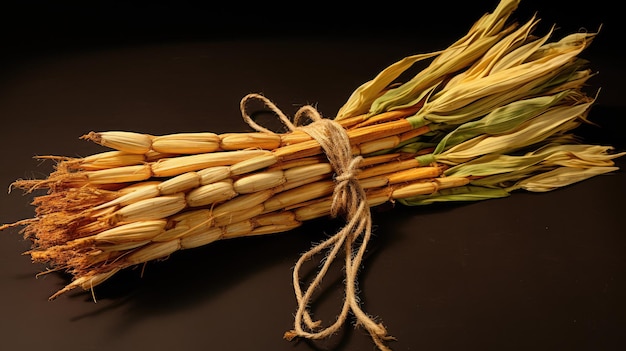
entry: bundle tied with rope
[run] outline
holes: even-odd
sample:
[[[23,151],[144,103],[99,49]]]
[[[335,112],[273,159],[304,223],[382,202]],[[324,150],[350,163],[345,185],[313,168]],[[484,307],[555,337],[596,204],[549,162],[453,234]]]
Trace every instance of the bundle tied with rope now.
[[[391,339],[383,325],[377,323],[361,309],[356,290],[358,272],[370,238],[372,234],[372,220],[366,194],[356,178],[362,156],[353,156],[349,137],[343,127],[335,121],[323,118],[315,108],[309,105],[301,107],[294,116],[294,125],[284,113],[268,99],[258,94],[249,94],[241,100],[241,109],[244,120],[257,131],[268,133],[274,132],[255,123],[246,111],[246,104],[251,99],[260,99],[270,108],[291,131],[298,129],[303,131],[319,143],[334,172],[335,187],[333,191],[330,214],[333,218],[341,214],[345,215],[347,224],[334,235],[313,247],[302,255],[295,265],[293,275],[293,283],[298,305],[295,317],[294,329],[285,333],[287,341],[299,337],[310,339],[324,339],[335,333],[344,325],[350,311],[355,316],[358,325],[362,325],[370,334],[376,345],[382,350],[388,349],[384,342]],[[321,282],[337,255],[341,254],[342,248],[345,259],[345,297],[341,311],[333,324],[320,330],[321,321],[313,321],[308,308],[314,291],[320,286]],[[301,288],[300,273],[303,264],[325,250],[329,251],[319,272],[303,293]],[[304,117],[311,119],[313,123],[298,127],[300,120]],[[358,245],[358,250],[354,250],[354,245]]]
[[[610,146],[585,144],[574,132],[587,119],[595,98],[583,89],[594,74],[579,54],[590,45],[597,33],[579,32],[552,41],[553,30],[539,37],[532,34],[539,20],[534,17],[522,24],[508,21],[520,1],[501,0],[493,12],[483,15],[464,36],[441,51],[409,56],[399,60],[356,89],[332,119],[324,118],[311,105],[299,109],[292,122],[276,105],[260,94],[249,94],[240,101],[242,116],[255,132],[227,133],[196,132],[155,135],[126,131],[90,132],[82,137],[110,150],[80,158],[49,156],[39,157],[56,161],[55,169],[44,179],[19,179],[11,185],[29,192],[47,190],[34,198],[35,217],[0,226],[0,230],[19,226],[33,247],[27,252],[34,262],[47,265],[46,272],[63,271],[71,274],[72,280],[49,298],[53,299],[76,288],[92,291],[122,269],[173,256],[176,251],[195,248],[221,240],[293,231],[311,219],[344,216],[346,226],[302,255],[294,267],[293,284],[298,305],[293,329],[284,338],[324,339],[337,331],[352,313],[358,324],[366,329],[379,349],[387,351],[386,341],[392,340],[385,329],[359,307],[356,277],[373,230],[370,208],[391,202],[414,206],[450,201],[476,201],[506,197],[519,190],[538,192],[552,191],[592,177],[618,171],[613,159],[625,155]],[[336,321],[326,327],[314,319],[309,309],[314,291],[319,287],[332,262],[342,255],[345,262],[345,297]],[[261,101],[289,128],[286,133],[275,133],[257,124],[246,111],[251,101]],[[324,255],[316,276],[306,288],[300,280],[304,261]],[[398,80],[419,62],[428,65],[402,83]]]

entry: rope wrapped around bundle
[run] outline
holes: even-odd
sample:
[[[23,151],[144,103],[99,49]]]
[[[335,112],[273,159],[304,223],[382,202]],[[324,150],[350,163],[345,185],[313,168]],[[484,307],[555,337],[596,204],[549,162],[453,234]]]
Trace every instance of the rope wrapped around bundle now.
[[[361,325],[368,331],[376,345],[382,350],[390,350],[383,342],[392,339],[382,324],[377,323],[360,308],[357,292],[357,275],[370,238],[372,234],[372,219],[365,192],[356,178],[356,173],[363,158],[359,156],[353,157],[349,138],[343,127],[332,120],[322,118],[318,111],[309,104],[300,108],[294,117],[295,125],[268,99],[258,94],[250,94],[242,99],[242,117],[256,130],[268,133],[274,133],[256,124],[246,112],[246,103],[252,99],[260,99],[274,112],[291,131],[299,129],[308,134],[320,144],[335,173],[334,179],[336,184],[332,197],[331,216],[335,217],[342,213],[346,218],[346,225],[334,235],[313,247],[302,255],[294,267],[293,283],[298,305],[295,317],[294,329],[285,333],[285,339],[291,340],[297,337],[312,339],[324,339],[336,333],[345,323],[349,313],[352,312],[357,321],[357,325]],[[318,288],[331,265],[342,250],[345,257],[345,296],[342,309],[336,320],[332,325],[319,329],[322,321],[313,321],[308,307],[314,292]],[[322,266],[313,280],[303,293],[300,280],[300,273],[303,263],[313,258],[325,250],[329,250]],[[308,117],[313,122],[305,126],[297,126],[303,117]],[[354,245],[358,245],[356,251]]]

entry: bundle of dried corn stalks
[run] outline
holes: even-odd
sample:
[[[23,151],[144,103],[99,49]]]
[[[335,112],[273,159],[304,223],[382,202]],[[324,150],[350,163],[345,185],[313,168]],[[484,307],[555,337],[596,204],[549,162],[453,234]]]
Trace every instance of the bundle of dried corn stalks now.
[[[477,200],[508,196],[514,190],[547,191],[617,169],[612,160],[625,153],[614,153],[611,146],[584,145],[571,132],[585,120],[594,100],[581,89],[593,74],[579,54],[591,43],[596,33],[573,33],[553,42],[551,31],[541,37],[531,34],[539,21],[535,17],[520,25],[508,21],[519,1],[503,0],[492,13],[484,15],[463,37],[443,51],[407,57],[390,66],[355,91],[333,120],[345,133],[356,171],[351,174],[363,191],[362,201],[370,208],[394,200],[410,206],[435,202]],[[57,161],[57,169],[44,180],[17,180],[13,186],[27,190],[48,189],[48,193],[35,198],[36,217],[0,227],[23,226],[24,235],[34,243],[29,253],[33,260],[73,274],[74,279],[51,299],[77,287],[92,289],[122,269],[168,256],[178,250],[202,246],[221,239],[276,233],[292,230],[308,220],[330,215],[337,198],[338,166],[329,161],[333,154],[305,129],[293,124],[263,96],[252,94],[242,100],[242,113],[257,132],[217,134],[208,132],[156,135],[119,131],[89,133],[83,137],[113,150],[82,158],[48,157]],[[250,119],[247,110],[250,99],[262,99],[291,129],[279,135],[263,128]],[[402,84],[396,80],[419,61],[430,61],[427,67]],[[305,310],[301,316],[309,327],[315,327]],[[296,278],[298,301],[304,299]],[[384,350],[383,334],[376,342]],[[352,235],[358,236],[363,229],[361,225]],[[301,330],[289,337],[304,335]]]

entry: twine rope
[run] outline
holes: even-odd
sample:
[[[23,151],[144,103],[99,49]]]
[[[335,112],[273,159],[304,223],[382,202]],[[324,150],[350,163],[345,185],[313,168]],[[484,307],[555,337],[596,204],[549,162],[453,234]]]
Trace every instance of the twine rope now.
[[[289,119],[275,104],[261,94],[249,94],[242,99],[240,105],[243,118],[251,127],[260,132],[275,133],[257,124],[247,113],[246,106],[249,101],[255,99],[260,100],[279,117],[282,122],[291,131],[298,129],[304,131],[319,143],[335,172],[335,186],[332,197],[331,216],[345,215],[346,225],[331,237],[313,247],[301,256],[294,267],[293,276],[293,284],[298,306],[294,322],[294,329],[286,332],[284,338],[291,341],[297,337],[315,340],[326,338],[336,333],[345,323],[350,311],[354,315],[357,324],[366,329],[379,349],[386,351],[391,349],[384,342],[395,338],[388,336],[384,326],[376,321],[360,308],[357,290],[357,275],[372,233],[372,220],[365,192],[356,179],[356,172],[362,159],[361,155],[353,158],[349,138],[343,127],[335,121],[323,118],[314,107],[307,105],[300,108],[295,115],[293,124]],[[342,249],[345,259],[345,295],[341,310],[334,323],[325,327],[321,326],[321,321],[314,321],[309,308],[314,292],[321,284],[331,265]],[[325,251],[328,251],[323,264],[312,281],[303,292],[300,280],[300,272],[304,263]],[[305,125],[300,121],[306,117],[313,122]]]

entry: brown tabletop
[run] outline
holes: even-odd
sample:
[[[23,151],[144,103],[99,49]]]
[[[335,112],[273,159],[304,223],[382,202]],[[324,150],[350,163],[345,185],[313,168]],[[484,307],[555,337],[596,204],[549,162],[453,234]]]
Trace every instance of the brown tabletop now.
[[[463,5],[453,8],[440,3],[385,13],[386,4],[351,10],[312,4],[278,14],[279,8],[234,6],[196,9],[182,5],[150,6],[111,4],[81,9],[52,6],[15,10],[16,25],[7,26],[0,78],[1,154],[0,185],[5,187],[18,178],[41,178],[51,171],[54,163],[33,160],[34,155],[86,156],[106,149],[78,138],[89,131],[125,130],[154,134],[206,131],[219,133],[251,130],[240,117],[239,100],[248,93],[262,93],[291,116],[302,104],[314,104],[323,115],[331,118],[353,90],[386,66],[410,54],[442,49],[462,34],[492,3],[477,6]],[[375,230],[358,280],[363,309],[383,322],[396,341],[388,344],[395,350],[619,350],[626,346],[626,238],[624,200],[626,193],[626,158],[616,160],[622,170],[548,193],[518,192],[507,198],[473,203],[436,205],[422,207],[385,206],[372,210]],[[0,349],[14,350],[374,350],[367,332],[349,323],[333,338],[317,342],[287,342],[281,338],[292,326],[296,306],[291,275],[299,255],[334,232],[341,223],[323,218],[283,234],[225,241],[173,254],[170,259],[123,271],[95,290],[96,304],[89,292],[74,291],[50,303],[46,298],[68,282],[68,277],[57,273],[34,277],[45,268],[34,264],[22,253],[30,247],[15,227],[0,234]],[[600,126],[581,126],[579,134],[588,141],[625,150],[626,105],[624,96],[623,31],[607,1],[590,3],[577,10],[564,1],[549,5],[535,1],[522,2],[518,18],[524,20],[537,9],[543,26],[558,23],[557,37],[586,26],[593,30],[603,23],[601,34],[584,56],[600,74],[590,81],[591,89],[603,88],[589,118]],[[340,310],[343,274],[339,265],[331,271],[313,308],[317,317],[329,324]],[[0,223],[8,223],[33,216],[32,195],[14,191],[0,195]]]

